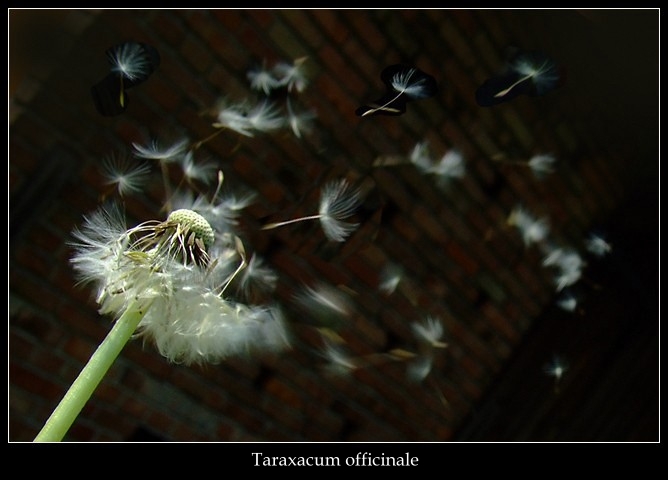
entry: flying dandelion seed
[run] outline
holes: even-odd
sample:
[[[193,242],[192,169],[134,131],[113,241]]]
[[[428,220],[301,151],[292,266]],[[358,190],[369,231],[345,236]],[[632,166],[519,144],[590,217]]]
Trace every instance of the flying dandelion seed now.
[[[549,174],[554,173],[554,164],[556,160],[555,155],[547,154],[539,154],[532,156],[528,162],[529,167],[537,179],[538,177],[539,181]]]
[[[272,229],[302,221],[319,220],[322,228],[327,238],[332,241],[338,242],[342,242],[360,225],[356,223],[345,222],[344,220],[352,215],[360,202],[360,193],[359,189],[353,187],[344,179],[332,181],[326,184],[321,191],[319,209],[318,213],[313,215],[275,223],[268,224],[263,227],[264,230]]]
[[[432,347],[437,348],[444,348],[448,345],[440,340],[444,332],[444,328],[440,319],[434,317],[428,316],[421,322],[416,322],[411,325],[411,328],[415,336],[419,342],[423,342]]]
[[[329,373],[337,375],[346,375],[359,367],[353,357],[348,354],[340,344],[336,344],[331,340],[326,337],[323,337],[323,346],[320,354],[326,359],[327,363],[325,368]]]
[[[405,113],[407,102],[432,97],[437,94],[438,88],[436,80],[430,75],[417,68],[397,64],[386,67],[381,73],[381,79],[385,84],[387,91],[381,98],[358,108],[355,112],[357,116],[382,115],[390,115],[395,116]]]
[[[495,97],[502,97],[508,94],[512,89],[525,82],[530,82],[536,94],[540,95],[548,91],[554,87],[559,79],[559,75],[557,71],[555,62],[543,54],[532,52],[519,54],[513,61],[511,68],[520,78],[507,88],[495,94]]]
[[[285,87],[290,91],[294,90],[298,92],[303,92],[306,88],[308,84],[308,77],[305,66],[305,62],[309,58],[305,56],[295,59],[292,63],[282,62],[277,63],[271,71],[277,80],[278,84]]]
[[[582,277],[582,273],[585,263],[580,255],[574,249],[560,248],[551,248],[548,252],[543,261],[544,266],[554,267],[558,270],[558,274],[554,279],[557,291],[561,291],[565,288],[574,284]]]
[[[130,193],[140,192],[149,179],[150,168],[147,164],[139,164],[133,165],[127,157],[120,157],[115,155],[111,155],[104,160],[102,164],[102,173],[105,179],[105,184],[115,186],[120,196],[122,197]]]
[[[383,294],[390,295],[395,291],[401,280],[403,275],[403,271],[400,266],[393,263],[387,263],[382,269],[380,275],[380,280],[378,288]]]
[[[157,140],[153,139],[148,144],[144,145],[133,142],[132,144],[135,156],[139,158],[158,160],[162,163],[179,162],[185,154],[189,144],[189,140],[185,138],[170,144],[162,144]]]
[[[255,68],[247,72],[247,77],[250,82],[251,89],[264,92],[265,95],[269,95],[273,90],[281,86],[282,82],[274,76],[274,74],[266,68],[266,63],[264,60],[261,66]]]
[[[602,257],[606,255],[612,251],[612,245],[606,241],[603,237],[593,233],[589,235],[586,241],[586,250],[598,257]]]
[[[409,161],[414,165],[423,173],[429,173],[433,165],[433,161],[431,156],[431,152],[427,141],[423,141],[416,144],[409,154]]]
[[[181,159],[181,166],[183,173],[185,179],[190,183],[198,181],[206,185],[210,184],[215,176],[214,174],[217,170],[217,166],[212,162],[208,161],[196,162],[194,158],[194,154],[192,150],[186,153]]]
[[[238,291],[246,298],[252,298],[256,293],[270,292],[274,290],[278,281],[278,277],[277,273],[266,265],[263,259],[255,254],[253,254],[246,267],[240,275],[238,285]]]
[[[313,286],[304,286],[301,291],[294,295],[295,300],[303,307],[307,310],[313,313],[320,313],[327,311],[339,316],[346,317],[350,316],[352,310],[352,306],[349,297],[340,289],[319,282]]]
[[[286,104],[288,115],[286,120],[296,138],[301,138],[303,134],[311,132],[313,127],[312,122],[316,117],[315,112],[311,110],[307,111],[297,112],[293,109],[292,103],[288,97]]]
[[[549,376],[554,378],[554,389],[557,394],[560,388],[560,384],[564,375],[569,368],[567,363],[558,355],[554,355],[551,360],[543,368],[544,373]]]
[[[229,103],[226,99],[219,102],[216,115],[216,121],[212,123],[212,126],[217,129],[214,133],[196,143],[193,148],[198,148],[203,144],[207,142],[226,130],[230,130],[247,137],[254,137],[256,133],[264,133],[273,131],[282,128],[287,125],[287,120],[277,105],[268,100],[264,99],[251,105],[248,101],[244,101],[236,103]]]
[[[511,212],[508,217],[507,222],[509,225],[514,226],[520,231],[523,241],[526,246],[542,242],[546,239],[549,232],[549,224],[546,218],[537,219],[532,215],[522,206],[516,206]]]
[[[569,312],[575,312],[577,308],[578,304],[577,300],[574,296],[570,294],[566,294],[557,300],[557,305],[562,309]]]
[[[128,103],[127,90],[136,86],[148,79],[151,74],[157,69],[160,63],[160,56],[157,50],[148,44],[137,42],[127,42],[110,47],[105,53],[111,67],[111,72],[91,88],[91,94],[96,108],[101,115],[108,116],[117,116],[125,111]]]
[[[551,58],[540,52],[517,52],[509,62],[508,70],[503,74],[488,79],[477,89],[475,95],[477,103],[481,106],[491,106],[508,101],[520,95],[535,96],[544,95],[564,83],[564,70]]]
[[[409,379],[410,380],[418,383],[423,381],[431,372],[433,365],[433,355],[421,355],[408,363],[406,374]]]

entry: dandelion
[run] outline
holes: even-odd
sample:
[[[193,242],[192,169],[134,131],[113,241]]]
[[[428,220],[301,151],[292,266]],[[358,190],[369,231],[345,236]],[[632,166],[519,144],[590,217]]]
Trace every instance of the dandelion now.
[[[308,80],[304,65],[304,64],[308,57],[304,56],[294,60],[292,64],[285,62],[280,62],[274,66],[272,71],[279,85],[287,87],[288,91],[296,90],[298,92],[303,92],[308,84]]]
[[[172,211],[165,221],[147,221],[127,230],[123,216],[118,207],[102,208],[84,220],[83,228],[74,230],[75,250],[72,262],[81,282],[95,284],[100,312],[116,319],[113,328],[95,353],[38,435],[35,441],[56,441],[62,438],[127,341],[134,335],[154,343],[159,352],[171,362],[189,364],[218,362],[229,357],[259,352],[278,351],[289,347],[289,338],[281,312],[276,307],[248,305],[227,296],[226,288],[245,262],[243,245],[237,237],[218,234],[202,216],[190,210],[181,209]],[[230,251],[235,251],[243,260],[230,277],[227,272],[235,257]]]
[[[611,252],[612,248],[611,244],[606,241],[605,239],[598,235],[591,233],[586,242],[586,249],[591,253],[598,257],[602,257]]]
[[[516,206],[511,212],[507,220],[508,224],[516,227],[520,232],[525,245],[528,246],[535,243],[540,243],[545,240],[549,231],[549,225],[546,218],[537,219],[535,218],[521,206]]]
[[[102,164],[103,174],[105,180],[105,184],[115,186],[120,196],[124,196],[129,193],[141,191],[142,187],[146,184],[150,170],[149,166],[145,164],[132,165],[127,157],[120,157],[113,155],[104,160]]]
[[[342,221],[352,215],[359,204],[359,200],[360,193],[359,189],[353,188],[344,178],[338,181],[332,181],[326,184],[321,191],[319,209],[318,214],[298,218],[282,222],[267,224],[262,229],[267,230],[302,221],[313,220],[319,220],[322,228],[327,238],[332,241],[343,242],[349,234],[358,227],[358,223],[353,223]]]

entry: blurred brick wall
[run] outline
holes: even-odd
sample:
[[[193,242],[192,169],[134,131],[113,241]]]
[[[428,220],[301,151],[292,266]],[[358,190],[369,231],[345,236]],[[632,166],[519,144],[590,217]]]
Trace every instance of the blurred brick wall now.
[[[149,345],[129,343],[68,434],[69,441],[125,441],[146,432],[171,441],[449,440],[536,318],[555,300],[551,274],[540,266],[540,253],[524,247],[516,231],[505,226],[508,214],[518,203],[548,217],[557,241],[579,248],[590,227],[604,221],[634,184],[623,166],[628,154],[605,143],[605,125],[597,121],[589,85],[577,88],[578,70],[571,71],[568,86],[545,97],[523,98],[498,108],[482,109],[475,104],[474,89],[503,65],[503,49],[508,45],[559,52],[559,41],[541,32],[540,22],[528,23],[507,13],[480,11],[136,10],[62,11],[37,26],[46,38],[35,53],[11,49],[26,38],[19,32],[10,41],[11,92],[9,159],[9,440],[30,442],[109,328],[109,320],[98,315],[88,289],[76,286],[69,263],[71,230],[101,202],[99,163],[104,156],[150,137],[182,132],[195,140],[211,134],[210,120],[201,114],[223,95],[240,99],[250,94],[245,72],[264,59],[269,63],[307,56],[312,82],[299,100],[318,111],[317,131],[300,142],[283,134],[247,139],[222,135],[204,147],[207,154],[219,160],[228,182],[250,188],[260,194],[243,219],[245,238],[282,276],[276,295],[287,304],[300,283],[319,279],[359,291],[350,349],[359,353],[383,351],[411,338],[407,323],[431,313],[444,319],[449,346],[435,367],[436,386],[408,384],[400,364],[357,371],[350,380],[325,378],[308,351],[201,367],[170,365]],[[321,177],[336,174],[370,178],[385,207],[378,229],[371,221],[338,250],[323,240],[316,225],[260,233],[262,221],[309,210],[302,198],[314,198]],[[93,108],[88,89],[109,71],[103,51],[115,44],[129,39],[150,43],[161,53],[161,67],[146,83],[132,90],[126,115],[103,118]],[[412,103],[404,117],[359,119],[351,112],[379,93],[381,68],[395,62],[409,62],[440,79],[439,98]],[[436,154],[457,147],[466,157],[467,175],[444,193],[411,168],[368,170],[379,155],[405,155],[421,140],[428,140]],[[417,297],[386,300],[375,292],[380,268],[391,260],[406,267]],[[539,182],[526,169],[506,168],[490,160],[497,154],[526,159],[546,151],[558,157],[556,173]],[[127,214],[138,221],[155,218],[162,199],[157,184],[141,196],[126,199]],[[448,400],[445,407],[435,388]]]

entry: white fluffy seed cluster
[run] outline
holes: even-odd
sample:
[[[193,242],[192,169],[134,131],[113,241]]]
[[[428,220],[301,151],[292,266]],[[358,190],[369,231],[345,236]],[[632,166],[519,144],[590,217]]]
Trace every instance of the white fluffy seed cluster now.
[[[279,309],[273,306],[250,305],[225,296],[220,286],[226,284],[232,271],[239,267],[234,255],[222,255],[208,267],[180,261],[158,246],[137,249],[141,242],[129,241],[136,233],[152,236],[150,226],[126,230],[124,218],[118,209],[107,210],[101,209],[86,219],[82,228],[73,232],[77,241],[72,262],[82,282],[93,283],[97,286],[97,299],[100,313],[119,319],[129,309],[147,309],[136,331],[138,336],[155,344],[160,353],[170,361],[184,364],[217,363],[228,357],[289,349],[288,331]],[[214,244],[214,232],[209,223],[200,215],[187,209],[173,211],[167,220],[178,224],[177,230],[190,230],[207,245]],[[157,228],[164,224],[156,222]]]

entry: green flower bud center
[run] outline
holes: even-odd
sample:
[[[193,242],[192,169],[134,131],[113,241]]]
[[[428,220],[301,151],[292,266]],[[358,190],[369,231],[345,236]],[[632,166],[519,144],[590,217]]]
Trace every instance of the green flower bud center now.
[[[196,238],[199,238],[207,248],[213,244],[214,240],[214,232],[212,228],[205,218],[199,214],[191,210],[185,209],[179,209],[170,213],[166,221],[179,224],[183,229],[194,233]]]

